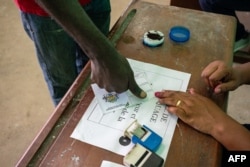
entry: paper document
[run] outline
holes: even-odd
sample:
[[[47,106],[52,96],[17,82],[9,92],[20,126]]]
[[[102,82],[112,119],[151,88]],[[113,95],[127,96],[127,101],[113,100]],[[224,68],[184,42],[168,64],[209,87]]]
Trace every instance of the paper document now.
[[[159,148],[156,153],[165,159],[167,155],[177,121],[177,117],[175,115],[171,115],[167,110],[166,105],[162,105],[158,103],[158,99],[154,97],[154,92],[164,90],[162,89],[172,90],[186,91],[190,78],[190,74],[150,64],[128,59],[129,63],[135,74],[136,81],[140,80],[139,85],[146,91],[148,96],[147,99],[138,99],[128,91],[123,94],[124,99],[120,101],[120,104],[130,103],[122,107],[116,104],[113,104],[114,110],[111,112],[103,112],[103,108],[113,107],[104,104],[101,108],[100,98],[98,101],[98,98],[108,97],[104,95],[105,93],[97,89],[96,95],[76,127],[71,136],[73,138],[113,152],[124,156],[130,151],[134,144],[131,141],[124,137],[124,131],[136,118],[141,125],[145,125],[161,136],[163,140]]]
[[[138,85],[147,93],[147,97],[145,99],[137,98],[129,91],[124,92],[119,94],[115,92],[108,92],[104,89],[99,88],[97,84],[93,84],[91,85],[96,98],[103,112],[106,113],[110,112],[126,107],[130,107],[136,105],[154,98],[154,92],[159,91],[165,88],[168,89],[174,89],[178,88],[178,89],[182,90],[182,86],[185,86],[187,80],[182,80],[183,76],[187,74],[178,72],[178,75],[175,75],[176,71],[170,70],[169,68],[166,72],[166,68],[146,63],[144,63],[130,59],[128,60],[134,72],[135,79]]]
[[[122,165],[112,162],[103,160],[101,166],[99,167],[124,167],[126,166]]]

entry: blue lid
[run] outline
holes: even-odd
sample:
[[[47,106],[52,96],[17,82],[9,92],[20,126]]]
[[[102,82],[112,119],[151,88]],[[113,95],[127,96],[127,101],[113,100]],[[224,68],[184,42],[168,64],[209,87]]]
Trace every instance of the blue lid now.
[[[176,27],[172,27],[170,30],[169,35],[170,39],[174,41],[174,42],[181,43],[188,41],[190,37],[190,32],[188,28],[181,26],[174,26]]]

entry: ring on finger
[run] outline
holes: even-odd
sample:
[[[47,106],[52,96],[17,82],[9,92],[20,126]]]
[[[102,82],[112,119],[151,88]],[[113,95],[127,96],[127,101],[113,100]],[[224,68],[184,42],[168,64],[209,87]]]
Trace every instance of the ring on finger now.
[[[176,104],[176,107],[179,107],[182,101],[180,100],[178,100]]]

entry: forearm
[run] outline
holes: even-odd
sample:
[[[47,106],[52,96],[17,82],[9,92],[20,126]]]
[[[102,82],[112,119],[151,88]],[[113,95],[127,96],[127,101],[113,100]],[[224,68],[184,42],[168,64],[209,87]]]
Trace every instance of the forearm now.
[[[228,116],[227,118],[222,121],[219,122],[214,129],[214,130],[211,135],[225,147],[229,150],[238,150],[236,151],[243,150],[250,150],[250,133],[247,129],[237,122]]]
[[[242,64],[240,64],[238,66],[238,64],[234,66],[234,70],[237,71],[237,75],[238,74],[240,79],[240,83],[241,85],[244,84],[250,84],[250,62]]]
[[[104,53],[107,55],[115,55],[116,51],[105,35],[103,35],[93,23],[87,15],[80,5],[77,0],[36,0],[38,4],[48,12],[51,16],[53,18],[71,35],[87,55],[91,59],[95,59],[104,58],[100,56]]]

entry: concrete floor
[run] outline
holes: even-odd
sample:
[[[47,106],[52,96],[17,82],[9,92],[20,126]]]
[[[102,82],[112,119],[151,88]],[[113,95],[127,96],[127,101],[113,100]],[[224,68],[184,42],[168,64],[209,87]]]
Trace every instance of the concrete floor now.
[[[1,151],[0,162],[1,166],[8,167],[14,166],[31,142],[42,127],[52,112],[54,108],[51,100],[39,66],[35,54],[32,42],[25,33],[20,22],[19,13],[12,0],[0,0],[0,20],[1,24],[0,29],[0,76],[1,80],[0,85],[0,127],[2,127],[0,133],[0,153]],[[249,103],[246,103],[250,97],[249,92],[250,86],[244,86],[230,94],[229,103],[229,114],[242,123],[246,122],[250,122],[250,117],[247,111],[250,107]],[[112,8],[112,26],[116,20],[117,20],[128,4],[131,0],[111,0]],[[169,0],[147,0],[149,1],[162,4],[169,4]]]

